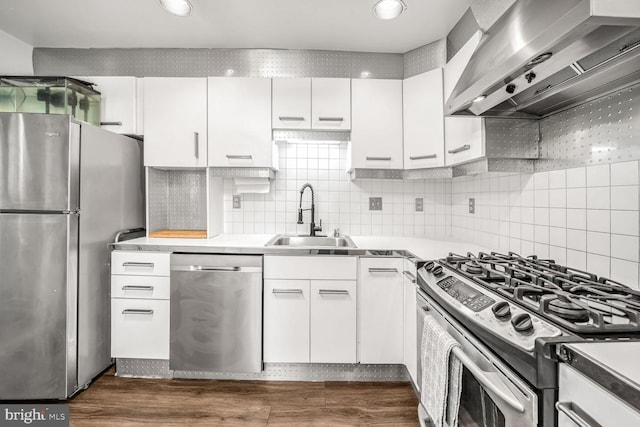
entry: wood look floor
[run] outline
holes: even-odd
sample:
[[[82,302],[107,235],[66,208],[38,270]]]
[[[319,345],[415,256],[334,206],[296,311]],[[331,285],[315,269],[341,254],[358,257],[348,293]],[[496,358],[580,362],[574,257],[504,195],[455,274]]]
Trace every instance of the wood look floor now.
[[[417,426],[417,401],[410,383],[401,382],[320,382],[239,381],[133,379],[116,377],[112,368],[70,402],[70,426],[215,426],[219,425],[248,426]]]

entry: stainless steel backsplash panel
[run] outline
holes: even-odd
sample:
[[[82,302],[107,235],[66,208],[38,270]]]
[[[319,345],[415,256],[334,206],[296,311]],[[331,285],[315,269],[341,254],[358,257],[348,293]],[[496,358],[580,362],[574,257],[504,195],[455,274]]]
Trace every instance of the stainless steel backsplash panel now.
[[[485,153],[487,158],[535,159],[539,157],[539,152],[540,130],[538,120],[516,119],[488,118],[485,121],[485,128],[486,142]]]
[[[448,34],[446,40],[446,61],[450,60],[464,45],[479,28],[478,23],[470,7]]]
[[[149,168],[149,217],[148,232],[169,229],[206,230],[206,170],[170,170]]]
[[[404,66],[404,79],[436,68],[443,67],[446,63],[446,40],[443,39],[406,52],[403,56]]]
[[[535,166],[535,171],[543,171],[610,163],[640,159],[640,85],[629,88],[547,117],[540,121],[541,137],[541,155]]]
[[[228,76],[227,70],[233,70],[233,76],[254,77],[336,77],[359,78],[364,70],[369,72],[369,78],[394,79],[403,79],[403,54],[308,50],[264,49],[153,49],[148,48],[132,49],[89,49],[35,48],[33,53],[34,73],[38,75],[83,75],[88,76],[119,75],[145,77],[170,77],[174,76],[191,77]]]

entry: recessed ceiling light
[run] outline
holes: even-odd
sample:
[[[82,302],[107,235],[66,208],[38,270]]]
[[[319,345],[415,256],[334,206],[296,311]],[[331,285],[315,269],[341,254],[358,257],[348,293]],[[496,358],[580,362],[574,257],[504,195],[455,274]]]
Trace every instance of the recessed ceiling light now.
[[[226,76],[232,76],[235,72],[235,70],[233,69],[227,69],[225,73]]]
[[[403,11],[407,9],[406,4],[401,0],[380,0],[373,6],[373,12],[376,17],[381,20],[389,20],[397,18]]]
[[[370,76],[372,74],[368,71],[362,71],[361,73],[361,77],[366,78]]]
[[[159,0],[160,5],[167,11],[172,14],[177,16],[184,17],[191,15],[192,11],[192,7],[191,3],[187,0]]]

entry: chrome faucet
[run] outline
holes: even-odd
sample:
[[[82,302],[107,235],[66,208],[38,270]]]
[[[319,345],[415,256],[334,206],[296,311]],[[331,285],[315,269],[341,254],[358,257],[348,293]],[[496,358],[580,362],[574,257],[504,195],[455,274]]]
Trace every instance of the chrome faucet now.
[[[300,200],[298,212],[298,219],[297,224],[303,224],[303,211],[307,210],[311,210],[310,236],[316,236],[316,231],[322,231],[322,220],[320,220],[320,224],[316,227],[315,220],[315,204],[314,191],[312,186],[308,182],[301,187],[300,193]],[[304,192],[308,187],[311,191],[311,205],[310,209],[302,209],[302,197]]]

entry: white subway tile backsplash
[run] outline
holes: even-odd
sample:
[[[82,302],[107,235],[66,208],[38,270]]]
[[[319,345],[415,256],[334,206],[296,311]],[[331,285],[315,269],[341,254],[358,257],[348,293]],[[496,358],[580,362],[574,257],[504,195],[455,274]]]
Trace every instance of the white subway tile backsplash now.
[[[594,188],[587,188],[587,209],[610,209],[611,196],[610,187],[596,187]]]
[[[597,210],[587,209],[587,230],[591,231],[604,232],[610,232],[610,210]]]
[[[567,229],[567,248],[580,251],[586,251],[586,231],[581,230],[577,230]]]
[[[638,211],[621,211],[611,210],[611,233],[637,236],[640,235],[640,216]]]
[[[583,270],[587,270],[586,259],[586,252],[569,249],[567,249],[567,265],[577,269]]]
[[[557,170],[555,171],[549,171],[549,189],[563,189],[567,187],[567,170]]]
[[[567,209],[561,208],[549,208],[549,225],[555,227],[559,227],[566,228],[567,224]]]
[[[549,248],[549,257],[557,262],[557,263],[566,265],[567,264],[567,250],[564,246],[560,247],[551,245]]]
[[[602,277],[609,277],[610,273],[610,257],[591,253],[587,253],[587,266],[586,270],[591,273],[595,274]]]
[[[549,227],[549,243],[554,246],[566,248],[567,246],[567,229],[563,227]]]
[[[536,243],[540,243],[548,245],[550,242],[550,227],[542,225],[536,225],[534,229],[534,238]]]
[[[640,289],[638,275],[639,277],[639,263],[630,261],[613,258],[611,258],[611,267],[610,278],[633,288]]]
[[[636,236],[631,236],[612,234],[611,237],[611,257],[637,262],[640,261],[639,256],[639,246],[640,238]]]
[[[586,230],[587,222],[586,209],[567,209],[567,228],[571,229],[575,229]]]
[[[574,168],[566,170],[566,184],[567,188],[573,188],[586,187],[586,167],[580,167],[578,168]]]
[[[624,162],[611,164],[611,186],[628,185],[639,185],[639,176],[638,161],[631,161],[629,162]]]
[[[609,164],[600,165],[592,166],[586,168],[587,187],[606,187],[610,186],[610,168]]]
[[[536,190],[541,189],[549,189],[549,172],[539,172],[534,174],[534,187]]]
[[[611,187],[611,209],[620,210],[630,210],[637,211],[639,208],[639,188],[636,184],[635,186],[623,186]]]
[[[567,193],[566,189],[562,188],[560,189],[553,189],[549,190],[549,207],[556,208],[567,208]]]
[[[587,252],[590,253],[606,256],[609,256],[611,252],[611,235],[608,233],[590,232],[590,230],[587,234]]]
[[[567,208],[580,208],[584,209],[587,205],[586,196],[586,188],[568,188],[567,191]]]

